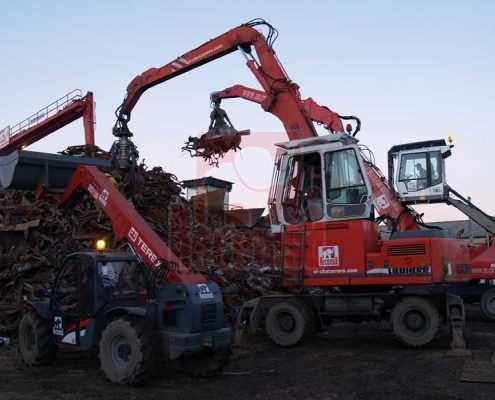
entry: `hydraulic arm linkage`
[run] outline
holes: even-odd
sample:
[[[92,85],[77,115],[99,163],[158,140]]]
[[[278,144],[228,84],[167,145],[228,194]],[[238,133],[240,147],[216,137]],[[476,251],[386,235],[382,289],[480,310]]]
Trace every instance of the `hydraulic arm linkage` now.
[[[275,28],[264,20],[256,19],[237,27],[213,39],[186,53],[160,68],[151,68],[133,79],[127,89],[127,94],[124,100],[116,112],[117,119],[113,133],[118,139],[114,147],[114,156],[120,160],[120,168],[127,168],[125,160],[130,158],[133,146],[129,144],[132,134],[127,125],[131,118],[132,111],[143,93],[150,88],[205,64],[238,50],[246,57],[246,64],[258,81],[265,92],[270,94],[275,100],[271,105],[270,111],[281,119],[287,132],[294,137],[311,137],[316,135],[313,125],[304,115],[304,109],[300,96],[298,85],[291,81],[276,56],[273,46],[278,34]],[[186,146],[207,154],[216,150],[200,147],[209,145],[206,141],[195,143],[189,141]],[[269,29],[266,37],[254,27],[264,26]],[[213,137],[218,145],[218,131]],[[232,130],[226,130],[225,134],[232,134]],[[233,148],[236,144],[236,140],[231,140]]]
[[[263,108],[276,116],[282,123],[290,140],[309,138],[318,136],[313,121],[322,124],[332,133],[345,132],[341,120],[351,119],[357,122],[355,131],[346,130],[354,136],[358,131],[360,126],[358,118],[341,116],[311,99],[302,100],[298,85],[291,80],[276,56],[273,45],[278,35],[277,30],[264,20],[256,19],[233,29],[213,39],[186,53],[160,68],[151,68],[133,79],[127,89],[127,94],[116,112],[117,119],[113,133],[118,138],[113,147],[114,159],[119,160],[118,164],[120,168],[128,168],[135,158],[136,149],[130,139],[132,135],[128,127],[132,111],[143,93],[150,88],[205,64],[238,50],[246,57],[246,64],[261,86],[262,91],[236,86],[230,89],[230,94],[224,93],[227,97],[242,97],[262,104]],[[240,135],[226,119],[226,113],[219,107],[221,98],[220,94],[217,98],[212,98],[214,106],[212,121],[217,118],[219,123],[210,125],[210,131],[199,138],[189,138],[183,149],[214,163],[227,151],[240,148]],[[384,218],[390,218],[399,230],[417,229],[420,218],[399,202],[376,167],[371,168],[371,161],[368,171],[373,182],[375,201],[380,205],[376,207]],[[266,37],[255,28],[263,25],[269,29]]]

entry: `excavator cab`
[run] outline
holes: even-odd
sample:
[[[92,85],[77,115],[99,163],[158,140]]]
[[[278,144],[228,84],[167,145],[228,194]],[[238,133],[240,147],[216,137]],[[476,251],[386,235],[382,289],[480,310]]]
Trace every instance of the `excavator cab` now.
[[[371,187],[365,172],[363,160],[357,144],[357,140],[347,134],[334,134],[326,136],[291,141],[277,144],[279,148],[269,202],[271,219],[275,224],[294,225],[317,222],[369,218],[372,214]]]
[[[447,144],[445,140],[436,140],[410,143],[393,146],[388,153],[389,182],[391,187],[393,187],[401,201],[406,204],[415,204],[445,202],[449,194],[449,189],[446,182],[445,159],[451,155],[451,149],[453,145]]]

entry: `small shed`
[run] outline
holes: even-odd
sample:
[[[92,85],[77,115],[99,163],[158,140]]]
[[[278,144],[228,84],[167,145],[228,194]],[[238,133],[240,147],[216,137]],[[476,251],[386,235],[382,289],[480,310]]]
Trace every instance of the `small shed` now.
[[[186,191],[186,196],[187,200],[193,200],[199,196],[208,198],[208,197],[220,199],[223,204],[223,210],[228,210],[229,206],[229,194],[232,189],[233,183],[228,181],[210,176],[201,178],[182,181],[182,184]],[[207,195],[211,192],[223,192],[223,197],[221,193],[215,193],[215,195]]]

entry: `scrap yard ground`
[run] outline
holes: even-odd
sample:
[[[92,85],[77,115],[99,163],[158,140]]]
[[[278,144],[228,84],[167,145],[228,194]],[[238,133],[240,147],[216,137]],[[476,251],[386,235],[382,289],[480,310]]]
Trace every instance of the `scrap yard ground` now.
[[[98,369],[97,360],[80,358],[72,355],[60,359],[51,367],[30,369],[24,366],[16,355],[15,346],[0,348],[0,400],[32,400],[149,399],[285,399],[408,399],[436,400],[459,399],[493,400],[495,396],[495,384],[485,383],[468,383],[460,381],[467,361],[471,360],[488,361],[495,350],[495,326],[481,321],[475,310],[470,310],[470,323],[466,334],[473,357],[459,357],[447,356],[449,338],[445,335],[426,348],[415,350],[407,349],[395,343],[387,326],[374,324],[361,325],[339,324],[328,334],[321,334],[301,346],[291,349],[280,348],[261,337],[248,340],[244,347],[235,351],[233,360],[222,375],[211,379],[193,378],[180,373],[164,369],[154,380],[144,387],[118,386],[105,381]]]

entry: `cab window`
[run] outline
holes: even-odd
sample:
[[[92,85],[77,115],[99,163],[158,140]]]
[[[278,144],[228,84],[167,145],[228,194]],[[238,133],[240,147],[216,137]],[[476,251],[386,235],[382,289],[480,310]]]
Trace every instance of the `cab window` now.
[[[321,164],[321,158],[319,153],[310,153],[291,157],[288,161],[287,170],[282,199],[282,204],[284,217],[287,222],[293,224],[302,223],[306,221],[314,222],[323,218],[322,170]]]
[[[327,199],[327,203],[332,204],[361,204],[366,202],[368,193],[358,160],[354,149],[347,149],[325,153],[325,174]]]
[[[431,186],[436,185],[442,182],[441,156],[439,151],[433,151],[431,152],[425,152],[406,154],[401,157],[401,164],[399,174],[399,181],[404,182],[409,193],[412,192],[423,190]]]
[[[139,293],[147,288],[147,280],[141,264],[135,261],[124,260],[120,261],[116,260],[101,262],[98,265],[98,272],[100,276],[100,280],[103,287],[107,289],[111,294],[116,296]]]

